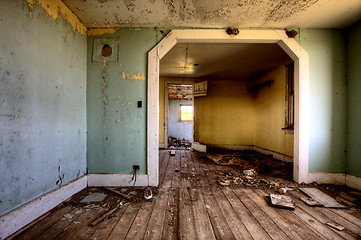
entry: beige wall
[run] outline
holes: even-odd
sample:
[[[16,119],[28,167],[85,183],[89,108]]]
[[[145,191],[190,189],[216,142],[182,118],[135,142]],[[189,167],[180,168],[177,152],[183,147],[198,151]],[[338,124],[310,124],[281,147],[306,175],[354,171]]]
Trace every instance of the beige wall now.
[[[293,157],[293,134],[285,134],[284,130],[281,129],[285,127],[285,92],[286,70],[285,66],[281,66],[281,67],[263,76],[256,81],[258,83],[262,83],[269,80],[274,80],[270,87],[265,86],[254,94],[255,120],[254,145],[263,148],[288,155]]]
[[[195,114],[196,118],[195,127],[195,141],[205,144],[226,145],[252,145],[291,156],[293,156],[293,135],[285,133],[282,129],[285,125],[285,92],[286,68],[282,66],[252,82],[229,80],[208,80],[208,96],[195,98]],[[159,116],[160,138],[159,143],[164,143],[164,85],[165,79],[160,78],[160,111]],[[264,86],[256,92],[249,93],[247,90],[256,85],[269,80],[274,80],[270,87]]]
[[[195,126],[196,128],[195,133],[196,141],[206,144],[247,145],[253,145],[254,141],[254,129],[255,125],[254,116],[254,101],[252,95],[248,91],[247,83],[239,81],[223,80],[210,80],[208,83],[208,96],[195,98],[195,105],[196,119]]]

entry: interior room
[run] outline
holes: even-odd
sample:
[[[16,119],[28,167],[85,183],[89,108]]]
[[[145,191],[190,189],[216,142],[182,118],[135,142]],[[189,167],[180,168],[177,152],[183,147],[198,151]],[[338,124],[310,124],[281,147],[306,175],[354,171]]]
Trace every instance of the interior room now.
[[[0,239],[196,239],[245,239],[304,238],[327,239],[356,239],[360,238],[361,142],[361,111],[358,104],[361,100],[361,4],[359,0],[339,1],[335,0],[259,1],[255,0],[205,1],[166,1],[34,0],[3,0],[0,6]],[[283,167],[268,175],[246,165],[258,158]],[[332,207],[319,199],[323,207],[312,207],[303,202],[302,198],[314,199],[310,189],[332,201]],[[293,210],[276,208],[269,203],[275,194],[292,200]],[[246,151],[251,152],[245,165],[235,164],[236,158],[245,158]],[[227,162],[213,149],[226,149]],[[282,171],[287,171],[291,177],[282,180]],[[90,195],[102,200],[88,200]]]

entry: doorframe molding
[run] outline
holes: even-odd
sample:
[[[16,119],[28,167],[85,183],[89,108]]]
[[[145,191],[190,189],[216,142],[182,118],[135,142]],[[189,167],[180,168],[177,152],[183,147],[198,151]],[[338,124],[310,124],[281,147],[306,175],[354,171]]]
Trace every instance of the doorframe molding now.
[[[184,30],[173,30],[156,45],[148,54],[148,100],[147,123],[147,162],[149,182],[150,185],[158,185],[159,181],[159,77],[159,63],[166,53],[178,43],[276,43],[293,59],[295,66],[294,76],[295,84],[295,104],[294,143],[294,167],[293,174],[295,182],[308,182],[309,148],[308,136],[309,132],[309,113],[308,109],[309,105],[308,101],[309,89],[309,54],[293,39],[287,37],[284,30],[240,30],[238,35],[234,36],[228,35],[224,29],[215,29],[211,30],[205,29],[188,29]]]

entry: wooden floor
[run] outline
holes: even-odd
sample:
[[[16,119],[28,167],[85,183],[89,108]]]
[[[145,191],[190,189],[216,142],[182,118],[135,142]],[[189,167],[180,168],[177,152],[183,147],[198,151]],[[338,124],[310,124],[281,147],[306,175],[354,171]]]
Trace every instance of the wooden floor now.
[[[271,208],[263,198],[275,190],[255,188],[246,188],[242,185],[229,187],[217,185],[214,174],[223,171],[239,174],[231,167],[221,166],[192,157],[193,153],[187,150],[176,150],[176,156],[169,156],[169,151],[160,151],[160,187],[155,199],[142,202],[136,202],[114,213],[110,217],[93,227],[89,224],[106,212],[105,208],[85,210],[80,211],[74,206],[66,205],[52,213],[18,235],[13,239],[141,239],[282,239],[358,239],[361,232],[361,220],[352,214],[350,210],[308,207],[298,199],[305,196],[298,191],[288,191],[286,195],[291,196],[295,203],[296,207],[295,211]],[[346,228],[342,231],[338,231],[326,225],[330,221]],[[70,219],[64,218],[66,214],[74,216]]]

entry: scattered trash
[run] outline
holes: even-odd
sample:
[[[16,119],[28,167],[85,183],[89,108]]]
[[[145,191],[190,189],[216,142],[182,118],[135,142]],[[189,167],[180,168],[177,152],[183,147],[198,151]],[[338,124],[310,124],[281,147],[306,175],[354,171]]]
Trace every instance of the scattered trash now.
[[[323,205],[323,204],[319,202],[315,199],[311,198],[300,198],[303,202],[310,206],[315,207],[322,207]]]
[[[65,214],[64,217],[68,219],[70,219],[74,216],[70,214],[69,214]]]
[[[66,220],[66,218],[62,217],[64,218],[61,218],[62,221]]]
[[[281,188],[277,191],[281,194],[285,194],[287,192],[286,188]]]
[[[170,156],[175,156],[176,154],[175,150],[171,150],[170,152]]]
[[[168,139],[168,147],[173,148],[180,147],[187,148],[191,147],[192,143],[186,139],[184,138],[181,140],[178,139],[172,136],[171,135]]]
[[[133,191],[128,193],[131,195],[136,195],[138,193],[134,191]]]
[[[245,170],[243,171],[244,175],[248,176],[252,176],[251,177],[256,175],[256,173],[254,169],[249,169],[251,170]]]
[[[127,188],[123,188],[119,191],[122,193],[126,192],[127,190]]]
[[[178,173],[179,171],[177,167],[174,171],[174,172]]]
[[[153,196],[152,191],[149,187],[144,193],[144,198],[148,200],[152,198]]]
[[[345,206],[339,203],[333,198],[326,194],[316,188],[299,188],[299,190],[300,190],[310,197],[321,203],[327,208],[327,207],[334,208],[345,208]]]
[[[206,204],[205,207],[208,209],[212,208],[209,206],[211,205]]]
[[[116,190],[109,188],[103,188],[105,189],[119,195],[120,196],[128,200],[132,199],[131,198],[131,197]]]
[[[281,208],[294,210],[295,208],[294,204],[291,198],[287,196],[282,195],[270,194],[270,202],[272,206]]]
[[[346,228],[342,226],[334,223],[328,222],[325,224],[339,231],[341,231],[345,229]]]
[[[93,221],[91,225],[94,226],[98,224],[100,222],[108,217],[117,210],[125,207],[129,205],[131,203],[127,203],[123,204],[123,202],[120,202],[116,207],[109,211],[104,214],[100,217],[94,221]]]
[[[263,184],[267,184],[268,185],[269,184],[267,180],[263,179],[260,179],[259,182]]]
[[[231,181],[229,180],[220,180],[219,182],[218,180],[218,184],[222,186],[229,186]]]
[[[93,192],[95,193],[91,193],[80,201],[81,203],[90,202],[100,202],[104,200],[104,198],[108,195],[106,195],[103,193],[97,192]]]
[[[75,215],[83,213],[82,209],[78,210],[74,213],[77,214]]]
[[[82,223],[78,221],[74,221],[74,224],[80,224]]]

